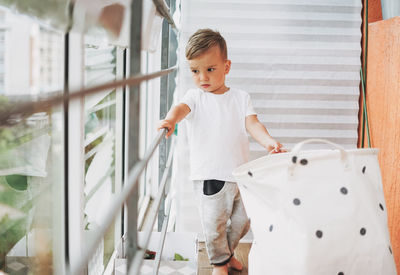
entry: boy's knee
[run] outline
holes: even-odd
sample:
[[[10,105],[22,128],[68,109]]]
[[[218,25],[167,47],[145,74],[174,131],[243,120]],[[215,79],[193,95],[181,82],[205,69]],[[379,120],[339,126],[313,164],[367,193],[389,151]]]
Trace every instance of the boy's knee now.
[[[250,229],[251,222],[250,218],[248,218],[247,221],[247,225]]]
[[[246,231],[248,231],[250,229],[251,225],[251,221],[249,218],[246,224]]]
[[[247,219],[247,220],[244,224],[241,236],[242,238],[246,233],[247,235],[247,233],[250,229],[251,223],[250,219]]]
[[[214,244],[218,243],[221,239],[221,234],[216,231],[211,231],[213,232],[208,232],[207,236],[208,242],[210,242]]]

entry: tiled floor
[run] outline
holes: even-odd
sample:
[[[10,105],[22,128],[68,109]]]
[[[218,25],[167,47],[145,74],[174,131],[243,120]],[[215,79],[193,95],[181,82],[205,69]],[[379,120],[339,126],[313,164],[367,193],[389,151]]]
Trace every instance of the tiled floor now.
[[[240,272],[233,270],[229,270],[229,275],[247,275],[248,273],[248,256],[251,245],[251,243],[240,243],[235,251],[235,256],[243,265],[244,269]],[[198,275],[211,275],[212,273],[212,267],[209,263],[209,262],[204,242],[200,242],[199,244],[198,263]]]

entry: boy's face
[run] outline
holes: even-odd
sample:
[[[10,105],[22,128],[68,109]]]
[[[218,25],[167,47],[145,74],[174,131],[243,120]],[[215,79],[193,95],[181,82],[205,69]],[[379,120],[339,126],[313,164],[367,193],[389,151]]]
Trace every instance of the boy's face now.
[[[224,60],[218,46],[214,46],[204,53],[197,57],[188,61],[192,74],[193,79],[197,87],[198,87],[205,91],[217,94],[221,94],[227,91],[228,89],[225,85],[225,75],[229,73],[231,62],[230,60]]]

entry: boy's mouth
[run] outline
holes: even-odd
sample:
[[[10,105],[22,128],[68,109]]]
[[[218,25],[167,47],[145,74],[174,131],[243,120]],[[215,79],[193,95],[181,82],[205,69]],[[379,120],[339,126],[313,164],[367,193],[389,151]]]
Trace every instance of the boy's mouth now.
[[[202,88],[206,88],[210,87],[210,84],[202,84],[201,86]]]

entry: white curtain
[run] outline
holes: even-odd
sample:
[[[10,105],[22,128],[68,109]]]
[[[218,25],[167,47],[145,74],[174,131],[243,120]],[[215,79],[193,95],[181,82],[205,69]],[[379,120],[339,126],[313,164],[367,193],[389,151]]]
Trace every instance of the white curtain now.
[[[324,138],[348,148],[355,148],[357,143],[358,125],[361,41],[362,0],[279,0],[184,0],[182,4],[182,15],[180,43],[180,68],[179,97],[183,96],[188,88],[194,87],[184,54],[184,48],[190,35],[200,28],[210,28],[220,31],[227,41],[228,49],[228,58],[232,60],[232,68],[227,78],[228,86],[240,88],[249,92],[259,117],[271,134],[288,148],[292,148],[295,143],[308,138]],[[179,164],[182,206],[182,213],[192,210],[188,178],[187,151],[185,132],[183,124],[179,132]],[[251,140],[251,157],[256,158],[266,153],[263,148]],[[192,228],[189,219],[194,219],[189,214],[181,219],[187,230]],[[320,148],[321,145],[314,144],[307,148]]]

